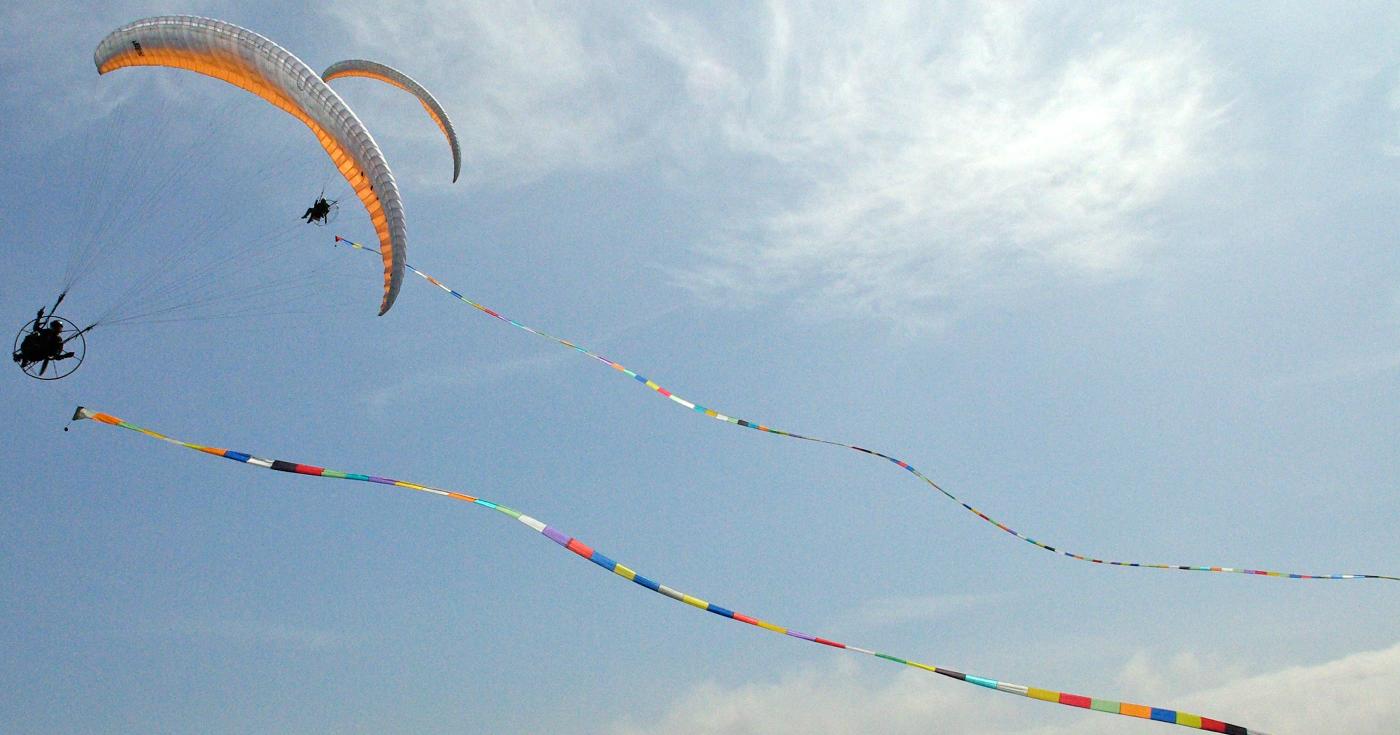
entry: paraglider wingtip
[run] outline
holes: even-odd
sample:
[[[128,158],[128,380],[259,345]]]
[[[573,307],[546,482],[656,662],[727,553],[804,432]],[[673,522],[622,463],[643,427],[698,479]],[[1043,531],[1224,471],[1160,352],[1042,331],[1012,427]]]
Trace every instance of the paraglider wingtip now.
[[[71,420],[73,421],[90,418],[90,414],[86,408],[82,406],[77,406]]]

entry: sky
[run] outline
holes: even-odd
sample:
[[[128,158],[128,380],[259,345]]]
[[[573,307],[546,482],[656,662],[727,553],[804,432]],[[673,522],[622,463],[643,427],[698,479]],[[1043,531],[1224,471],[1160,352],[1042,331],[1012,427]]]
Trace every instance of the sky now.
[[[185,71],[133,68],[97,76],[91,54],[101,37],[129,20],[175,12],[219,17],[266,35],[316,68],[364,57],[403,69],[435,94],[454,121],[464,157],[457,184],[443,137],[411,96],[363,78],[334,83],[390,161],[408,212],[408,262],[506,315],[599,352],[697,403],[775,427],[900,456],[982,511],[1048,544],[1099,558],[1323,573],[1399,574],[1400,231],[1400,11],[1389,3],[1128,5],[1092,3],[743,4],[339,2],[301,11],[271,2],[16,2],[0,10],[1,311],[15,329],[55,298],[74,262],[83,273],[59,312],[86,324],[109,312],[131,320],[93,329],[81,370],[44,383],[12,370],[0,384],[0,724],[6,733],[809,733],[1152,733],[1167,726],[1015,698],[724,621],[612,577],[492,513],[407,491],[260,471],[84,421],[63,431],[78,404],[193,442],[458,490],[521,509],[654,579],[731,609],[861,647],[1019,684],[1197,712],[1271,733],[1394,733],[1400,720],[1400,583],[1298,580],[1093,566],[1017,542],[888,463],[850,451],[737,428],[688,412],[597,362],[484,316],[412,276],[382,318],[377,258],[333,245],[334,235],[372,243],[370,223],[304,126],[247,93]],[[346,199],[328,228],[296,219],[321,191]],[[140,313],[192,301],[192,311]]]

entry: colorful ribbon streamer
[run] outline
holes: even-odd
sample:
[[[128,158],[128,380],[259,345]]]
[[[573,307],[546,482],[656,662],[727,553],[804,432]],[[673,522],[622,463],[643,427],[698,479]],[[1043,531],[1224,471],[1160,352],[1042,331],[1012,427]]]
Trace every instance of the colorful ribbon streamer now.
[[[873,450],[850,444],[795,433],[727,415],[685,399],[622,365],[574,343],[528,326],[505,316],[471,299],[411,265],[405,263],[405,268],[475,309],[507,324],[574,350],[630,377],[671,401],[695,412],[731,424],[771,434],[849,449],[886,460],[907,471],[943,495],[984,521],[1019,539],[1042,549],[1074,559],[1104,565],[1192,571],[1231,573],[1294,579],[1381,579],[1400,581],[1400,577],[1374,574],[1309,574],[1231,567],[1130,562],[1095,558],[1049,545],[1026,535],[989,516],[950,493],[904,460]],[[378,253],[376,249],[359,244],[337,235],[335,239],[357,249]]]
[[[557,544],[606,570],[659,594],[716,615],[801,640],[871,656],[1002,692],[1069,706],[1180,725],[1206,731],[1236,735],[1267,735],[1260,731],[1187,712],[1085,696],[1009,683],[922,663],[800,632],[711,603],[652,580],[609,558],[582,542],[541,521],[495,502],[465,494],[404,481],[370,475],[344,472],[288,461],[263,459],[246,453],[185,442],[133,424],[113,416],[79,407],[73,416],[74,420],[86,419],[138,432],[159,440],[216,456],[272,470],[319,477],[361,481],[410,489],[470,503],[504,514],[548,538]]]

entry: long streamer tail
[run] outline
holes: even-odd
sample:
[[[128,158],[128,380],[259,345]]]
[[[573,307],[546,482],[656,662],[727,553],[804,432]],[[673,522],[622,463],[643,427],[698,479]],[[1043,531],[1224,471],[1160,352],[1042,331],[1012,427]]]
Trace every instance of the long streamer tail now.
[[[1035,547],[1077,560],[1101,565],[1240,574],[1293,579],[1379,579],[1400,581],[1400,577],[1386,575],[1349,573],[1313,574],[1235,567],[1134,562],[1103,559],[1075,552],[1045,543],[1014,529],[955,496],[906,461],[885,453],[851,444],[801,434],[780,429],[757,422],[734,417],[683,398],[653,381],[597,353],[570,341],[531,327],[501,314],[451,288],[434,277],[406,263],[408,270],[462,302],[495,319],[573,350],[604,364],[644,385],[656,393],[689,410],[726,423],[784,437],[849,449],[885,460],[908,472],[938,492],[989,524]],[[378,253],[375,249],[336,235],[336,240],[357,249]]]
[[[1265,735],[1261,731],[1182,711],[1086,696],[1010,683],[923,663],[801,632],[720,606],[657,582],[606,556],[578,539],[524,513],[494,502],[467,494],[379,476],[345,472],[289,461],[264,459],[247,453],[186,442],[131,423],[111,415],[78,406],[73,420],[89,420],[138,432],[152,438],[204,453],[263,468],[304,475],[367,482],[418,491],[469,503],[500,513],[517,521],[566,549],[610,572],[656,593],[716,615],[793,638],[882,659],[997,691],[1074,707],[1179,725],[1206,731],[1239,735]]]

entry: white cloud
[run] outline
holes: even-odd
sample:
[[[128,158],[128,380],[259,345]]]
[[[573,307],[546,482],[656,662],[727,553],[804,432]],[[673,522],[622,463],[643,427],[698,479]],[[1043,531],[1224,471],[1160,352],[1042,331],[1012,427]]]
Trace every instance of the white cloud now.
[[[645,732],[666,732],[678,735],[706,735],[712,733],[860,733],[864,735],[899,735],[930,732],[995,733],[1030,735],[1111,734],[1160,732],[1162,724],[1064,707],[978,689],[939,677],[906,670],[889,678],[850,658],[765,683],[728,686],[708,681],[677,697],[657,722],[624,721],[605,731],[622,735]],[[1347,733],[1351,735],[1394,734],[1400,715],[1400,643],[1385,649],[1349,655],[1334,661],[1248,676],[1239,675],[1239,668],[1188,652],[1162,658],[1140,653],[1125,664],[1119,678],[1126,700],[1179,709],[1275,733]],[[1113,692],[1088,692],[1112,698]],[[1049,689],[1048,682],[1033,682]]]
[[[876,685],[870,676],[862,676],[859,663],[848,659],[827,667],[806,670],[773,683],[729,686],[713,682],[703,683],[680,697],[657,723],[624,722],[604,731],[621,735],[662,732],[674,735],[741,735],[748,734],[779,735],[817,733],[860,735],[911,735],[935,731],[983,735],[1004,732],[1009,721],[1005,704],[984,702],[956,693],[957,682],[905,672]]]
[[[917,622],[943,619],[953,614],[973,609],[986,602],[983,598],[968,594],[952,594],[946,595],[887,597],[867,600],[846,617],[853,624],[865,628],[900,625]]]
[[[1195,39],[1148,18],[1074,9],[993,4],[974,10],[929,3],[794,7],[781,3],[699,18],[687,10],[666,7],[494,5],[435,1],[416,8],[377,13],[357,3],[338,4],[330,11],[352,31],[347,46],[390,63],[403,62],[445,101],[464,141],[467,174],[480,184],[508,185],[543,176],[635,164],[671,176],[673,195],[695,203],[697,259],[677,280],[727,302],[782,292],[809,306],[836,302],[846,314],[891,316],[927,327],[987,294],[1132,274],[1156,244],[1149,222],[1155,205],[1202,170],[1209,130],[1221,120],[1207,61]],[[438,156],[436,133],[414,119],[413,133]],[[435,64],[422,70],[399,57],[409,51]]]
[[[397,380],[368,390],[360,397],[363,403],[377,412],[394,407],[406,400],[416,400],[423,396],[442,396],[452,392],[462,392],[471,387],[518,379],[523,374],[532,374],[556,368],[570,358],[562,351],[541,352],[530,357],[515,359],[498,359],[478,362],[467,367],[449,369],[439,364],[420,365],[416,370],[402,372]]]
[[[1367,355],[1335,356],[1320,361],[1317,365],[1277,377],[1265,385],[1266,389],[1276,391],[1318,384],[1349,381],[1360,382],[1382,379],[1400,370],[1400,350]]]
[[[1395,733],[1400,724],[1400,648],[1398,644],[1386,649],[1359,653],[1317,665],[1291,667],[1278,671],[1234,680],[1191,695],[1191,699],[1203,710],[1221,711],[1228,707],[1245,724],[1257,721],[1263,729],[1277,734],[1334,732],[1352,735],[1381,735]]]
[[[1400,157],[1400,128],[1393,134],[1390,140],[1382,145],[1382,150],[1385,155],[1396,157]],[[1400,117],[1400,83],[1391,92],[1389,100],[1389,105],[1392,112],[1396,113],[1397,117]]]
[[[386,11],[377,3],[337,3],[327,11],[351,32],[344,46],[360,56],[397,66],[424,84],[445,106],[463,145],[463,179],[494,185],[512,185],[555,172],[613,167],[633,147],[631,126],[640,112],[634,106],[620,106],[622,91],[635,85],[627,76],[636,66],[628,61],[628,46],[595,32],[599,27],[599,7],[550,6],[528,3],[466,3],[438,0]],[[399,121],[377,120],[375,129],[393,128],[395,136],[416,136],[440,158],[438,130],[418,119]]]
[[[934,315],[991,291],[1062,277],[1112,277],[1132,272],[1155,241],[1147,221],[1154,205],[1200,170],[1207,134],[1220,120],[1206,60],[1193,39],[1165,31],[1148,19],[1089,18],[1075,30],[1101,29],[1089,42],[1060,49],[1043,26],[1053,18],[1018,6],[992,5],[970,14],[891,3],[843,15],[826,6],[796,10],[777,3],[756,61],[714,57],[709,43],[659,21],[658,44],[684,69],[693,105],[707,114],[727,145],[786,175],[784,195],[734,228],[692,277],[704,288],[725,292],[802,288],[811,302],[835,300],[864,314],[891,315],[915,309]]]
[[[1140,650],[1134,653],[1119,671],[1116,684],[1120,691],[1131,692],[1136,701],[1151,702],[1162,702],[1179,695],[1185,690],[1217,687],[1245,677],[1245,669],[1239,663],[1221,659],[1213,654],[1202,655],[1189,651],[1183,651],[1169,656],[1159,655]]]
[[[32,123],[31,134],[45,138],[67,133],[104,118],[137,94],[149,94],[150,87],[172,93],[177,88],[187,95],[187,85],[175,85],[166,80],[148,80],[149,88],[128,79],[121,82],[100,79],[91,57],[100,39],[120,25],[151,14],[148,4],[129,0],[114,0],[77,13],[69,3],[29,3],[12,5],[0,11],[0,67],[5,68],[0,80],[6,103],[14,105],[12,113]],[[217,0],[194,0],[183,4],[183,13],[214,15],[225,5]]]
[[[573,349],[563,350],[546,343],[537,339],[536,352],[526,357],[510,359],[495,358],[488,361],[480,361],[460,370],[449,370],[438,364],[423,365],[414,370],[403,372],[398,380],[366,391],[360,400],[370,408],[381,411],[408,397],[423,395],[443,395],[453,389],[460,391],[471,387],[518,379],[523,375],[542,374],[567,364],[582,364],[586,361]],[[616,325],[588,345],[577,345],[586,349],[598,349],[623,335],[663,319],[676,312],[679,307],[671,306],[649,312],[642,316]],[[464,319],[473,319],[476,311],[464,306],[461,313]],[[556,335],[560,340],[569,338]]]

